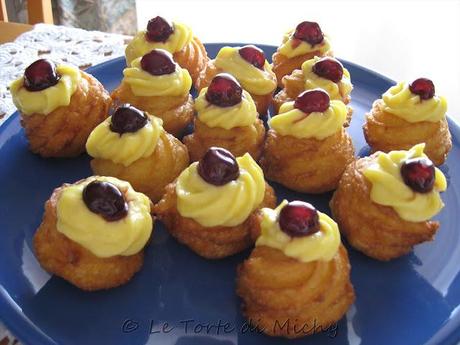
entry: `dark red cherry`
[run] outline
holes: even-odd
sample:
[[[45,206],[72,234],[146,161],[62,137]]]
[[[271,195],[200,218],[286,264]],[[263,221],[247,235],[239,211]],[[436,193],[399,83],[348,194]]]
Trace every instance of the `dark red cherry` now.
[[[115,132],[120,134],[136,132],[137,131],[145,126],[148,120],[147,116],[143,112],[136,108],[128,104],[124,104],[117,108],[115,112],[112,114],[110,128],[112,132]]]
[[[296,28],[293,36],[297,39],[307,42],[313,46],[322,42],[324,38],[324,36],[318,23],[314,22],[305,21],[299,24],[298,24]]]
[[[207,90],[205,97],[208,102],[217,106],[223,107],[227,107],[235,105],[241,102],[242,98],[242,88],[239,83],[232,75],[225,73],[220,73],[215,76],[212,80]]]
[[[39,91],[55,85],[59,82],[60,76],[56,71],[56,67],[54,63],[49,60],[44,59],[37,60],[27,67],[24,73],[24,84],[25,88],[29,91]]]
[[[323,112],[327,110],[330,104],[330,99],[328,93],[320,89],[315,89],[313,90],[308,90],[301,93],[295,100],[294,107],[308,114],[312,112]]]
[[[146,34],[147,40],[154,42],[165,42],[169,37],[173,33],[174,29],[172,24],[161,16],[157,16],[151,19],[150,19],[147,25],[147,30]]]
[[[404,183],[408,186],[413,190],[420,193],[426,193],[430,192],[433,188],[435,180],[435,168],[433,162],[427,158],[423,157],[421,158],[415,158],[409,159],[404,162],[401,167],[401,173]]]
[[[198,173],[207,183],[218,186],[226,184],[231,181],[236,180],[239,176],[239,167],[237,162],[232,153],[225,149],[217,147],[210,147],[198,164]]]
[[[316,62],[313,66],[312,71],[319,76],[332,81],[336,83],[342,79],[343,75],[343,67],[341,63],[335,59],[328,57],[324,57]]]
[[[320,230],[319,217],[317,210],[310,204],[302,201],[293,201],[288,203],[285,207],[283,207],[279,215],[279,223],[281,230],[290,236],[295,237],[299,237],[311,235],[319,231]]]
[[[173,59],[172,55],[168,51],[161,49],[154,49],[142,57],[140,63],[143,70],[155,76],[169,74],[173,73],[176,69],[176,64]]]
[[[435,94],[435,87],[433,83],[430,79],[424,78],[419,78],[412,82],[409,86],[410,91],[415,94],[421,96],[419,97],[423,100],[427,100],[433,98]]]
[[[247,45],[239,49],[239,53],[242,58],[257,68],[261,69],[262,71],[264,68],[265,60],[265,56],[263,51],[259,48],[253,45]]]
[[[98,214],[108,221],[116,221],[121,219],[127,215],[128,211],[128,206],[121,191],[112,183],[102,181],[94,180],[85,187],[82,194],[84,202],[91,212]]]

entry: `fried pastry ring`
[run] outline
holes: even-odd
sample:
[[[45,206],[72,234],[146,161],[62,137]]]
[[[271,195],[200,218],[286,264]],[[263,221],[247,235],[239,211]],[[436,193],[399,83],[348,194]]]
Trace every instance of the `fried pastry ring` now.
[[[290,189],[301,192],[314,193],[321,193],[335,189],[347,165],[354,160],[354,148],[349,134],[343,129],[323,140],[309,139],[299,139],[292,136],[282,136],[272,129],[268,131],[264,149],[260,162],[262,168],[267,179],[273,181],[280,183]]]
[[[424,150],[427,156],[432,160],[434,164],[439,166],[445,162],[448,153],[451,149],[452,145],[451,136],[446,118],[436,122],[432,122],[424,121],[416,123],[411,123],[384,111],[384,104],[382,100],[378,100],[374,102],[371,112],[366,115],[366,121],[363,127],[364,135],[373,152],[379,151],[388,152],[394,150],[405,150],[409,149],[416,144],[424,142],[426,145]]]
[[[307,53],[290,58],[282,54],[278,51],[275,52],[272,57],[272,61],[273,71],[277,78],[278,83],[278,87],[283,87],[282,81],[283,77],[292,73],[295,69],[300,69],[303,63],[304,62],[313,58],[316,56],[334,56],[331,50],[322,55],[318,50]]]
[[[368,157],[362,158],[349,165],[343,175],[330,203],[331,210],[339,226],[341,232],[352,246],[366,255],[379,260],[386,261],[404,255],[411,251],[413,246],[419,243],[432,240],[439,226],[438,221],[411,222],[403,220],[391,207],[376,204],[370,198],[371,183],[363,176],[363,171],[377,160],[377,153]]]
[[[111,95],[114,102],[119,103],[128,103],[139,109],[147,112],[162,119],[164,129],[175,136],[179,136],[188,125],[192,122],[194,114],[193,103],[193,97],[188,93],[182,97],[172,96],[151,96],[147,97],[134,95],[129,85],[125,83],[121,83],[119,87],[114,90]]]
[[[205,70],[207,63],[209,59],[205,48],[201,41],[196,37],[194,36],[191,42],[187,45],[180,51],[173,54],[173,58],[181,67],[187,69],[191,77],[194,84],[195,85],[202,71]]]
[[[304,75],[301,69],[296,69],[289,75],[287,75],[282,78],[282,83],[284,88],[277,93],[273,98],[273,103],[275,114],[278,114],[280,106],[287,102],[294,101],[304,90]],[[351,120],[353,111],[351,107],[347,106],[347,119],[344,125],[346,127],[349,125]],[[342,99],[345,105],[350,104],[351,98],[349,95]]]
[[[98,80],[85,72],[81,71],[81,80],[71,98],[68,106],[59,107],[47,115],[37,113],[29,115],[21,114],[21,124],[24,128],[29,144],[30,150],[44,157],[73,157],[85,152],[85,146],[87,138],[93,129],[108,116],[108,111],[111,101],[109,94]]]
[[[265,136],[265,129],[262,121],[258,118],[253,125],[242,127],[237,127],[229,129],[225,129],[218,127],[211,128],[198,119],[195,119],[195,132],[187,136],[183,140],[189,151],[191,161],[198,161],[210,147],[215,146],[224,148],[230,151],[234,156],[238,157],[244,155],[247,151],[257,161],[262,153]]]
[[[197,87],[198,92],[205,87],[209,86],[213,78],[218,74],[224,71],[216,67],[213,60],[209,60],[206,67],[202,72],[196,84],[196,89]],[[263,95],[256,95],[250,92],[250,94],[256,105],[257,111],[260,115],[265,115],[267,112],[270,105],[272,101],[273,92]]]
[[[280,336],[288,338],[297,338],[323,331],[341,319],[355,299],[353,287],[350,282],[350,265],[345,247],[341,244],[337,253],[331,261],[314,261],[305,263],[285,255],[282,251],[266,246],[258,246],[254,249],[249,258],[238,267],[237,276],[237,293],[243,300],[243,313],[251,323],[270,336]]]
[[[180,141],[170,134],[163,131],[159,138],[158,142],[152,155],[147,157],[138,159],[126,167],[122,164],[115,163],[107,159],[95,158],[90,162],[92,170],[95,175],[112,176],[130,182],[134,189],[145,194],[154,202],[160,200],[165,191],[165,186],[176,179],[179,174],[189,165],[189,158],[187,148]]]
[[[34,237],[34,248],[36,256],[41,266],[48,272],[63,278],[79,288],[83,290],[92,291],[112,288],[127,283],[142,266],[143,262],[143,251],[130,256],[123,256],[119,255],[107,258],[101,258],[96,256],[79,244],[73,241],[57,230],[57,217],[56,208],[58,198],[65,185],[62,187],[55,189],[52,195],[45,205],[45,211],[43,219]]]
[[[166,192],[162,199],[158,204],[154,206],[154,212],[165,225],[171,235],[175,237],[178,241],[184,244],[200,256],[210,259],[218,259],[233,255],[251,246],[254,242],[250,234],[252,214],[242,224],[231,227],[222,226],[208,227],[204,227],[192,219],[181,216],[177,209],[176,182],[169,184],[166,188]],[[265,196],[259,208],[268,207],[274,207],[276,203],[276,197],[272,188],[266,183]]]

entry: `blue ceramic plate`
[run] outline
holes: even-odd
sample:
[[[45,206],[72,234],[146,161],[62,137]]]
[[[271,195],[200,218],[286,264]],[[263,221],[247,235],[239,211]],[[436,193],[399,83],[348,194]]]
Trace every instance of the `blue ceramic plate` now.
[[[152,242],[146,249],[145,263],[141,271],[126,285],[112,290],[92,293],[83,292],[59,278],[51,276],[41,269],[32,251],[32,237],[41,220],[44,204],[54,188],[65,182],[72,182],[91,175],[87,155],[74,159],[43,159],[29,152],[18,116],[14,115],[0,128],[0,180],[3,184],[0,192],[0,315],[5,324],[25,343],[34,345],[65,344],[87,345],[96,344],[159,344],[163,345],[298,344],[455,344],[460,338],[460,241],[459,237],[460,151],[460,128],[449,120],[454,146],[447,163],[441,168],[449,179],[449,186],[443,196],[446,206],[437,218],[442,224],[434,242],[417,246],[413,253],[385,264],[372,260],[351,249],[352,281],[356,291],[356,302],[337,326],[316,335],[294,341],[268,337],[249,329],[239,310],[240,302],[235,294],[235,270],[237,265],[248,256],[249,251],[220,261],[202,259],[170,237],[163,227],[157,223]],[[361,130],[365,113],[390,85],[392,81],[364,68],[344,62],[352,76],[354,86],[353,99],[354,117],[349,131],[352,135],[357,152],[363,155],[368,152]],[[119,84],[125,64],[121,57],[89,69],[110,91]],[[313,203],[323,212],[329,213],[328,204],[331,194],[316,196],[292,192],[274,185],[279,199],[303,199]],[[214,57],[222,44],[207,44],[209,55]],[[271,56],[275,47],[262,46],[267,56]]]

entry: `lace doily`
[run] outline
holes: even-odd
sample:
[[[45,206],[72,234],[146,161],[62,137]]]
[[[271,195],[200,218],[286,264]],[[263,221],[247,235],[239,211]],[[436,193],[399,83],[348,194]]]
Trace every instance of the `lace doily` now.
[[[13,42],[0,45],[0,125],[16,110],[12,101],[8,86],[12,80],[18,78],[29,64],[39,58],[49,58],[56,62],[66,62],[77,66],[83,69],[124,54],[125,46],[131,37],[117,34],[111,34],[95,31],[88,31],[80,29],[44,24],[36,24],[34,29],[21,35]]]
[[[125,46],[132,37],[116,34],[111,34],[95,31],[89,31],[73,28],[43,24],[36,24],[34,29],[21,35],[13,42],[0,44],[0,126],[16,110],[8,88],[10,82],[19,77],[27,66],[38,58],[49,58],[56,62],[66,62],[77,66],[83,69],[124,54]],[[0,321],[0,344],[19,344]]]

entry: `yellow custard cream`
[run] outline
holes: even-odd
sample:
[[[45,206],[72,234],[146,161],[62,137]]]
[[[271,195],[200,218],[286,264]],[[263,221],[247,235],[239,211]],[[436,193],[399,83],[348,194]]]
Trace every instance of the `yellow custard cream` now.
[[[192,80],[188,71],[182,68],[177,64],[174,72],[169,74],[161,75],[153,75],[143,70],[140,63],[141,57],[139,57],[132,62],[131,67],[125,68],[123,72],[124,75],[123,82],[128,84],[134,95],[141,97],[160,96],[182,96],[190,92],[192,84]]]
[[[95,158],[107,159],[115,163],[124,165],[125,167],[130,165],[138,159],[150,156],[154,151],[160,136],[163,131],[162,120],[149,115],[149,119],[144,127],[135,132],[125,133],[121,134],[111,131],[110,127],[111,121],[111,116],[96,127],[91,133],[86,144],[86,149],[89,155]]]
[[[252,125],[258,117],[258,115],[255,104],[251,96],[247,91],[243,90],[243,96],[241,102],[235,105],[227,107],[220,107],[209,103],[206,98],[207,87],[201,90],[199,95],[195,100],[195,110],[197,113],[197,118],[209,127],[213,128],[216,127],[222,128],[228,130],[237,127],[243,127]]]
[[[177,206],[178,212],[184,217],[191,218],[204,227],[225,226],[230,227],[239,225],[245,221],[248,217],[260,204],[263,201],[265,193],[265,183],[263,171],[248,153],[243,156],[237,158],[240,174],[237,179],[221,186],[216,186],[208,183],[202,179],[197,170],[198,162],[193,163],[181,173],[176,182]]]
[[[215,66],[225,72],[232,74],[241,84],[243,88],[252,94],[257,95],[265,95],[275,90],[277,85],[276,79],[269,63],[265,60],[264,70],[262,70],[254,66],[242,58],[239,53],[239,47],[223,47],[216,56],[215,61]]]
[[[318,211],[320,227],[320,231],[308,236],[302,237],[291,237],[281,230],[278,221],[280,210],[287,205],[289,201],[285,200],[275,209],[265,208],[262,209],[261,234],[256,242],[256,246],[266,246],[281,250],[287,256],[297,259],[302,262],[323,261],[328,261],[332,259],[337,252],[341,242],[339,229],[335,221],[325,214]]]
[[[347,109],[345,105],[342,101],[335,100],[331,100],[329,108],[324,112],[314,112],[307,114],[298,109],[294,108],[294,102],[286,102],[280,107],[279,114],[273,117],[269,121],[269,126],[281,135],[286,136],[290,135],[300,139],[307,139],[312,138],[318,140],[322,140],[332,135],[341,130],[346,120],[347,114]]]
[[[133,255],[141,251],[149,239],[153,229],[153,222],[150,213],[150,199],[142,193],[135,192],[129,183],[112,177],[101,177],[88,178],[80,183],[64,187],[57,201],[57,230],[73,241],[78,243],[98,257],[105,258],[121,255],[126,256]],[[128,206],[128,213],[124,218],[111,222],[107,221],[99,215],[89,210],[83,200],[82,193],[85,186],[95,179],[111,183],[117,186],[124,195]]]
[[[295,30],[290,30],[284,35],[283,40],[281,45],[278,49],[279,53],[289,58],[291,58],[313,52],[318,52],[317,56],[318,55],[323,55],[327,53],[331,49],[330,44],[328,37],[325,34],[322,42],[313,46],[309,43],[301,40],[295,39],[293,36],[293,31]]]
[[[423,100],[417,95],[412,93],[409,88],[409,84],[405,82],[400,82],[384,93],[382,98],[384,103],[384,111],[397,116],[408,122],[413,123],[425,121],[432,122],[438,122],[444,118],[447,110],[447,102],[444,97],[435,95],[433,98],[427,100]]]
[[[125,51],[127,63],[128,65],[135,59],[144,55],[154,49],[163,49],[168,51],[172,54],[180,51],[193,40],[193,32],[188,26],[174,21],[173,26],[174,31],[165,42],[151,42],[146,39],[146,31],[141,31],[136,34],[131,42],[127,46]]]
[[[427,193],[419,193],[414,191],[404,183],[400,172],[402,163],[410,158],[427,157],[423,152],[425,144],[423,143],[415,146],[407,151],[392,151],[388,153],[379,153],[376,163],[367,168],[364,172],[364,176],[371,182],[372,186],[370,196],[371,200],[378,204],[392,207],[403,220],[414,222],[420,222],[428,220],[438,213],[444,206],[439,193],[445,191],[447,187],[446,178],[439,168],[435,168],[435,182],[433,190]]]
[[[315,57],[312,59],[308,60],[303,63],[301,68],[304,76],[304,89],[309,90],[317,88],[320,88],[326,91],[329,95],[331,99],[338,100],[342,100],[349,96],[353,88],[351,81],[349,71],[343,67],[343,76],[341,80],[337,83],[325,78],[319,76],[312,71],[313,66],[322,58],[318,57]]]
[[[56,71],[60,78],[57,84],[39,91],[29,91],[23,86],[25,78],[21,77],[10,84],[10,90],[12,95],[14,104],[21,113],[25,115],[29,115],[37,113],[46,115],[62,106],[68,106],[75,91],[80,83],[83,88],[88,87],[86,80],[81,77],[81,73],[78,68],[68,65],[61,64],[56,67]]]

